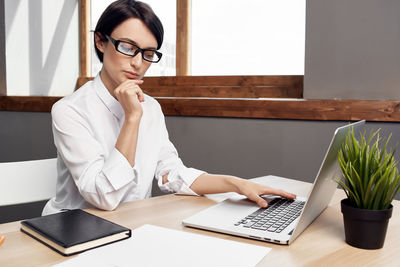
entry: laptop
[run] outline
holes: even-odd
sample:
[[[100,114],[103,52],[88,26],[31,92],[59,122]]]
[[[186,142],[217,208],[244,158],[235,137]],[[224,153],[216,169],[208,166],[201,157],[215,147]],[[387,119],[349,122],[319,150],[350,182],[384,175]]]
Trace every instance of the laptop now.
[[[270,242],[287,245],[294,241],[322,212],[328,205],[337,187],[337,183],[333,180],[340,175],[340,169],[337,159],[338,152],[350,128],[353,127],[355,134],[359,132],[365,123],[365,120],[337,128],[323,160],[311,190],[306,198],[297,196],[296,200],[290,200],[282,198],[278,196],[262,196],[267,200],[269,204],[267,208],[261,208],[244,196],[229,198],[188,218],[184,219],[182,223],[186,226],[223,233]]]

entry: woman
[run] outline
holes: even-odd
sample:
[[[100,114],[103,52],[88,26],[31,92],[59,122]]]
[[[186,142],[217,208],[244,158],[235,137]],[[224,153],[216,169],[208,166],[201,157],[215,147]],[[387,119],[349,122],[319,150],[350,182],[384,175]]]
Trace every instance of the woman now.
[[[142,92],[140,86],[143,82],[142,78],[152,63],[157,63],[163,55],[157,51],[161,47],[163,39],[163,28],[161,22],[149,6],[139,1],[127,0],[120,0],[111,4],[101,16],[96,27],[94,37],[96,53],[103,64],[101,71],[93,81],[87,83],[71,95],[60,100],[52,108],[53,131],[55,144],[58,152],[58,177],[56,197],[49,200],[43,211],[43,215],[58,212],[63,209],[84,208],[95,207],[106,210],[113,210],[122,202],[130,201],[151,197],[152,178],[157,178],[160,189],[164,191],[195,195],[233,191],[245,195],[262,207],[267,207],[267,202],[259,195],[274,194],[293,199],[295,195],[274,189],[232,176],[206,174],[208,173],[184,166],[169,138],[160,106],[156,100]]]

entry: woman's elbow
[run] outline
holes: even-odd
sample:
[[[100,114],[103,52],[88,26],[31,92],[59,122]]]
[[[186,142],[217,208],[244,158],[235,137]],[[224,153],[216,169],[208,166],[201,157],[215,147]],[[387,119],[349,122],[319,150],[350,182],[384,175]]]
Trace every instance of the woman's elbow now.
[[[107,211],[111,211],[115,210],[118,206],[119,203],[107,203],[103,204],[97,207],[100,209]]]
[[[95,207],[99,209],[107,211],[111,211],[115,210],[118,206],[120,202],[112,198],[106,196],[106,197],[99,198],[94,198],[87,200],[87,201]]]

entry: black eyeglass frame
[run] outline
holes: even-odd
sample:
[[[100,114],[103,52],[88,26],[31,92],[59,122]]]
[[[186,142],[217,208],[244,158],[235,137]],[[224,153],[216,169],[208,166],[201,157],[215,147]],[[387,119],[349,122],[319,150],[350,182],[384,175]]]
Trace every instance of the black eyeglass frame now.
[[[135,44],[130,42],[119,40],[117,40],[108,35],[104,34],[104,35],[114,46],[116,50],[117,51],[122,54],[127,56],[134,57],[140,52],[142,56],[142,59],[148,62],[157,63],[161,60],[162,56],[162,53],[153,49],[143,49],[139,47]],[[136,49],[133,55],[127,54],[119,50],[118,47],[120,43],[126,43],[136,47]],[[155,53],[158,57],[158,60],[155,61],[146,59],[144,55],[144,54],[146,51],[150,51]]]

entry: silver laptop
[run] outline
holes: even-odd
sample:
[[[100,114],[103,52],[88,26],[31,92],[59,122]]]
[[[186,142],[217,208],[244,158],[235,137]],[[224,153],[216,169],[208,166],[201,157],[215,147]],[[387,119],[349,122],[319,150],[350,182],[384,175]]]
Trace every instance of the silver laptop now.
[[[295,240],[300,233],[318,217],[327,206],[337,188],[337,184],[332,180],[340,175],[340,168],[337,162],[337,154],[350,128],[354,126],[354,132],[358,133],[366,122],[364,120],[341,127],[336,129],[331,142],[308,197],[298,197],[294,200],[289,200],[274,196],[263,196],[270,203],[266,209],[260,208],[254,203],[244,197],[227,199],[188,218],[183,220],[183,225],[212,231],[219,232],[265,241],[282,244],[289,244]]]

